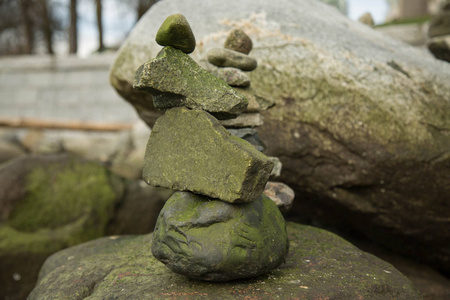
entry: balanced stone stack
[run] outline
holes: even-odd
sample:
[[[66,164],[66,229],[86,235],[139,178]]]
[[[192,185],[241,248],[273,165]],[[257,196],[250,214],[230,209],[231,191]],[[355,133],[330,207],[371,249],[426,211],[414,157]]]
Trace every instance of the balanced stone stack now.
[[[155,123],[147,145],[143,173],[144,180],[151,185],[177,190],[166,203],[159,216],[155,229],[152,249],[153,255],[173,271],[197,279],[213,281],[224,281],[257,276],[280,265],[288,252],[288,241],[283,217],[274,202],[262,193],[274,164],[263,154],[248,142],[229,133],[218,121],[235,118],[245,111],[249,101],[224,82],[206,71],[187,55],[195,49],[195,38],[184,16],[178,14],[167,17],[156,35],[156,42],[164,47],[157,56],[140,67],[136,72],[134,87],[151,93],[156,107],[166,112]]]
[[[257,66],[257,61],[248,55],[253,47],[253,43],[249,36],[241,29],[235,27],[229,34],[224,43],[224,48],[215,48],[210,50],[207,55],[207,62],[203,62],[203,66],[212,74],[221,79],[240,93],[247,97],[249,104],[243,114],[233,119],[219,121],[231,134],[244,139],[252,144],[260,151],[265,151],[265,144],[259,139],[256,128],[263,125],[263,119],[261,115],[261,111],[269,109],[275,105],[275,101],[264,95],[262,95],[250,87],[250,77],[244,72],[253,71]],[[295,194],[291,188],[282,182],[270,182],[266,185],[265,194],[270,193],[272,199],[283,212],[287,212],[292,205]],[[280,176],[282,166],[280,160],[276,157],[268,157],[275,164],[271,174],[271,178],[276,178]]]

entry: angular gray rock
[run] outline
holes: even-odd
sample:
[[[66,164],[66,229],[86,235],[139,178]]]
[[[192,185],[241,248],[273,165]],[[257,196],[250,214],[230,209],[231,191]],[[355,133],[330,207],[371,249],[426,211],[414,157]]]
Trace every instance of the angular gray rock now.
[[[151,28],[157,29],[165,16],[177,12],[183,13],[189,20],[200,46],[192,55],[198,62],[209,49],[221,47],[229,32],[237,23],[246,32],[251,32],[254,45],[251,56],[258,60],[259,67],[249,74],[254,90],[271,96],[278,104],[264,113],[264,125],[257,130],[263,142],[268,146],[267,154],[281,158],[284,168],[280,179],[294,189],[303,207],[310,207],[296,213],[325,222],[329,222],[358,231],[400,253],[434,264],[437,268],[450,270],[450,231],[446,230],[448,217],[450,192],[450,117],[450,64],[436,59],[431,55],[381,34],[366,26],[348,19],[331,7],[314,0],[244,2],[236,0],[223,1],[213,0],[174,0],[160,3],[143,18],[123,45],[112,71],[112,77],[121,82],[118,88],[128,100],[136,96],[125,89],[132,83],[134,70],[146,60],[138,61],[145,55],[155,55],[159,48],[148,44],[154,39],[149,33]]]
[[[410,300],[422,299],[420,295],[410,281],[390,264],[360,250],[348,242],[332,233],[312,227],[288,222],[287,231],[290,242],[290,248],[284,264],[267,274],[253,279],[215,284],[208,282],[194,280],[174,273],[154,258],[151,252],[152,235],[106,237],[61,251],[49,258],[41,269],[39,281],[34,290],[29,296],[28,300],[47,299],[71,299],[77,294],[79,298],[106,299],[150,299],[161,300],[170,298],[189,299],[197,299],[201,298],[233,300],[238,298],[283,299],[366,299],[383,300],[387,299]]]
[[[231,67],[240,69],[244,71],[250,71],[254,70],[257,66],[257,61],[253,58],[242,53],[236,51],[223,48],[214,48],[209,51],[207,55],[208,61],[212,64],[219,67]]]
[[[167,46],[160,52],[156,58],[144,64],[136,71],[136,75],[134,83],[134,88],[147,91],[152,94],[154,106],[160,109],[165,109],[182,106],[194,109],[201,109],[206,111],[221,119],[226,119],[235,117],[244,111],[248,104],[247,99],[243,96],[236,92],[222,81],[213,76],[203,69],[191,58],[180,50]]]
[[[243,139],[233,136],[222,127],[217,120],[208,113],[198,110],[191,110],[184,108],[175,108],[168,111],[158,119],[154,126],[147,145],[143,171],[143,178],[148,184],[180,191],[189,191],[229,202],[250,202],[256,200],[261,194],[272,170],[273,164],[268,158]]]
[[[155,228],[152,249],[153,255],[173,271],[191,278],[210,281],[227,281],[258,276],[277,267],[283,262],[289,247],[284,219],[274,202],[263,193],[257,200],[244,204],[236,205],[186,192],[176,192],[166,203],[160,214]]]

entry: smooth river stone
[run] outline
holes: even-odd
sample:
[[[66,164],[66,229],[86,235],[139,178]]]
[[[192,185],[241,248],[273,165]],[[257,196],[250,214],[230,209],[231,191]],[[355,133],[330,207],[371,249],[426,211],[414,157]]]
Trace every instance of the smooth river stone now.
[[[212,116],[204,111],[181,108],[175,108],[168,111],[156,121],[148,142],[144,161],[143,178],[148,184],[180,191],[189,191],[228,202],[234,203],[255,201],[261,194],[273,167],[273,162],[248,142],[232,135]]]
[[[236,205],[185,192],[176,192],[166,203],[159,216],[154,233],[152,248],[153,255],[173,271],[195,279],[214,281],[226,281],[257,276],[277,267],[281,264],[287,255],[289,246],[285,222],[278,208],[270,198],[263,194],[256,200],[250,203]]]
[[[207,57],[208,61],[212,64],[219,67],[232,67],[237,68],[244,71],[253,71],[257,66],[257,60],[242,53],[232,50],[221,48],[213,48],[208,52]]]

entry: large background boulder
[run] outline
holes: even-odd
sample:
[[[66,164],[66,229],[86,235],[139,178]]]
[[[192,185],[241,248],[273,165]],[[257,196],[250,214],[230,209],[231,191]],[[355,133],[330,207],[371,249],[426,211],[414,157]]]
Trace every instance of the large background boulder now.
[[[283,164],[282,180],[295,189],[297,210],[305,219],[334,223],[363,233],[371,238],[400,252],[431,263],[444,270],[450,271],[450,235],[449,226],[450,206],[450,65],[435,59],[428,54],[375,32],[370,28],[350,20],[331,7],[313,0],[279,1],[260,1],[174,0],[159,2],[142,18],[120,50],[111,73],[111,81],[120,94],[134,105],[143,119],[151,126],[159,113],[153,109],[151,97],[131,88],[135,70],[147,60],[154,57],[161,48],[154,41],[155,33],[166,16],[178,12],[184,14],[190,23],[197,40],[197,47],[191,56],[198,61],[204,58],[209,49],[222,46],[229,31],[235,27],[241,27],[253,40],[254,47],[250,55],[258,60],[258,68],[249,74],[254,90],[270,94],[277,101],[277,105],[264,113],[265,123],[259,134],[267,146],[267,155],[280,157]]]

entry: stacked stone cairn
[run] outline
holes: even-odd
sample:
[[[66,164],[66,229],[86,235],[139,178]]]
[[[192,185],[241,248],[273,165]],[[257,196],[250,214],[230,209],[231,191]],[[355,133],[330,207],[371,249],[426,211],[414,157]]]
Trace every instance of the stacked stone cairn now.
[[[207,60],[201,60],[201,65],[212,74],[221,79],[234,89],[247,98],[249,103],[244,113],[233,119],[219,121],[231,134],[244,139],[253,145],[261,152],[265,150],[265,144],[259,139],[256,128],[263,125],[263,119],[261,115],[261,111],[269,109],[275,105],[275,101],[268,96],[260,93],[251,88],[250,79],[246,72],[253,71],[257,66],[257,61],[248,55],[253,47],[253,43],[249,36],[241,29],[235,28],[230,32],[225,41],[224,48],[215,48],[210,50],[207,54]],[[265,189],[265,194],[270,196],[284,214],[291,208],[295,195],[293,190],[283,182],[267,182]],[[282,166],[280,160],[276,157],[268,157],[275,164],[270,177],[272,179],[280,176]]]
[[[173,271],[195,279],[211,281],[225,281],[257,276],[277,267],[283,262],[288,251],[288,241],[283,217],[273,201],[262,192],[273,167],[272,161],[246,141],[229,133],[218,121],[235,118],[245,111],[249,101],[224,82],[206,71],[187,55],[195,49],[195,38],[188,23],[182,14],[168,16],[156,34],[156,42],[164,47],[156,57],[142,65],[136,72],[134,87],[151,92],[155,107],[166,112],[155,123],[148,141],[144,162],[143,177],[148,184],[176,190],[160,212],[153,236],[152,254]]]

